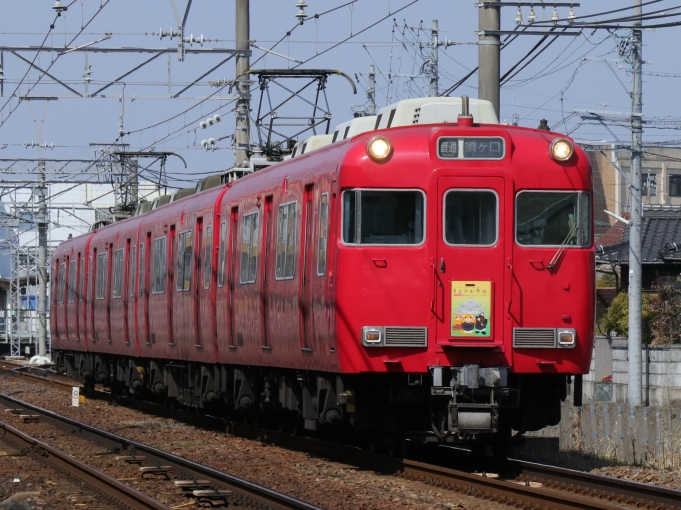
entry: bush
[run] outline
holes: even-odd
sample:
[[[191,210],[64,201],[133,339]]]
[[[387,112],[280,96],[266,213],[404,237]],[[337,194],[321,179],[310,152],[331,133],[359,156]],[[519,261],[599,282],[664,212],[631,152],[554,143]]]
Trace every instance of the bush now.
[[[654,315],[654,319],[651,324],[652,332],[654,336],[653,344],[659,345],[681,343],[681,291],[668,281],[659,279],[652,289],[658,294],[650,302],[650,311]]]
[[[617,336],[628,337],[628,293],[622,292],[616,296],[611,305],[603,316],[599,325],[600,331],[607,336],[614,332]],[[650,296],[643,293],[642,300],[642,337],[643,343],[647,344],[651,343],[652,337],[651,323],[654,317],[650,309]]]

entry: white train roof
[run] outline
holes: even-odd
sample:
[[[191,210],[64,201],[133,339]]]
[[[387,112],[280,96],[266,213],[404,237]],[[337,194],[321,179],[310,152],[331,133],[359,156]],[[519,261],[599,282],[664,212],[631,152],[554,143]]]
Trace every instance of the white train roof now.
[[[358,134],[374,130],[376,127],[376,116],[364,116],[354,118],[351,120],[338,125],[334,130],[333,141],[335,142],[350,138]]]
[[[461,97],[427,97],[403,100],[382,108],[377,116],[358,117],[338,125],[334,130],[334,135],[315,135],[296,143],[291,157],[296,157],[335,142],[350,138],[358,134],[379,129],[419,124],[456,123],[461,112]],[[492,124],[498,124],[499,122],[491,102],[478,99],[469,99],[469,110],[475,123]]]
[[[457,122],[458,117],[461,112],[461,97],[427,97],[403,100],[387,106],[379,110],[376,129],[380,129],[418,124],[453,123]],[[469,110],[475,123],[492,124],[498,124],[499,122],[491,102],[478,99],[469,99]]]

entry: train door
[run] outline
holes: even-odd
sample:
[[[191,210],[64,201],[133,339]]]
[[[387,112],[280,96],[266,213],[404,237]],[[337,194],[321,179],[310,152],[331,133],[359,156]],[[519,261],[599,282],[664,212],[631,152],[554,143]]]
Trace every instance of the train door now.
[[[500,219],[500,211],[504,211],[504,180],[499,177],[440,177],[438,181],[438,253],[433,265],[434,275],[434,290],[433,311],[437,317],[437,343],[442,345],[459,346],[494,347],[503,346],[502,337],[506,265],[504,241],[503,223]]]
[[[303,233],[302,256],[303,260],[301,274],[301,281],[302,307],[300,311],[302,319],[302,348],[312,349],[313,326],[311,305],[312,267],[314,263],[313,250],[313,205],[314,189],[312,184],[308,184],[305,188],[303,207]]]
[[[129,283],[126,277],[128,275],[129,267],[131,263],[131,239],[127,239],[124,254],[123,267],[120,276],[119,275],[121,288],[121,294],[123,301],[123,333],[124,342],[126,345],[130,343],[129,328],[129,312],[128,307],[129,303],[128,294],[128,287]],[[114,267],[114,271],[118,271],[118,268]]]
[[[126,272],[128,283],[125,290],[126,302],[126,310],[127,316],[126,320],[127,332],[126,342],[131,343],[134,338],[136,341],[136,319],[135,308],[136,300],[135,300],[137,288],[136,284],[137,262],[137,245],[135,239],[128,239],[128,249],[129,255],[127,272]]]
[[[200,329],[201,337],[199,343],[207,348],[213,346],[213,308],[211,302],[212,272],[213,225],[209,224],[203,225],[203,221],[201,221],[202,231],[196,234],[200,236],[198,240],[199,259],[197,267],[197,283],[196,283],[198,299],[197,304],[199,311],[198,321]]]
[[[147,233],[141,240],[139,247],[138,295],[138,345],[143,342],[149,344],[149,327],[148,320],[149,310],[148,306],[149,282],[149,273],[147,259],[150,258],[149,250],[151,242],[151,234]]]
[[[262,348],[271,348],[269,341],[269,333],[270,321],[268,320],[269,312],[269,277],[271,260],[270,253],[271,248],[272,226],[272,210],[273,196],[267,196],[265,200],[263,234],[262,268],[261,289],[261,300],[262,326],[263,331]]]
[[[86,297],[85,278],[85,264],[86,256],[83,254],[79,254],[80,262],[79,260],[78,293],[78,297],[79,333],[79,341],[86,342],[86,325],[87,327],[85,301]]]
[[[237,347],[236,323],[236,314],[234,298],[237,273],[238,238],[237,236],[238,208],[233,208],[231,212],[231,231],[229,251],[230,255],[230,259],[228,279],[229,293],[229,304],[230,340],[229,345],[233,347]]]
[[[202,327],[201,320],[202,316],[201,295],[200,290],[201,286],[200,269],[202,265],[203,255],[202,251],[203,245],[203,218],[197,218],[196,223],[196,237],[193,273],[196,277],[195,279],[196,283],[194,287],[194,306],[195,315],[194,319],[195,333],[195,344],[197,347],[202,346],[202,341],[201,337],[202,331]]]
[[[168,278],[168,283],[167,287],[169,292],[167,302],[168,330],[168,341],[169,345],[175,345],[174,304],[178,294],[175,287],[176,269],[177,265],[176,258],[178,255],[178,250],[176,244],[176,225],[170,225],[169,243],[168,270],[167,268]]]

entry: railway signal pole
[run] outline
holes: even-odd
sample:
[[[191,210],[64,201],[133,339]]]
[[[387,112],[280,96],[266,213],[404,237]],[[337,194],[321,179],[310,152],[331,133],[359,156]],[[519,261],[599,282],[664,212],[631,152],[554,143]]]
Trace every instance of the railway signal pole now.
[[[430,88],[429,93],[430,97],[436,97],[439,95],[438,84],[438,59],[439,55],[438,34],[439,29],[438,24],[438,20],[432,20],[431,39],[432,39],[431,46],[431,54],[432,64],[430,84]]]
[[[479,12],[478,57],[479,61],[478,84],[478,98],[491,101],[498,119],[500,112],[500,50],[501,46],[499,30],[500,30],[500,20],[501,2],[478,3]]]
[[[45,161],[39,161],[39,180],[36,192],[38,203],[38,281],[39,288],[38,301],[38,354],[44,357],[47,353],[47,253],[47,227],[46,178]]]
[[[631,57],[632,65],[632,111],[631,122],[632,136],[631,159],[631,194],[629,255],[628,320],[628,353],[629,367],[628,398],[630,406],[641,405],[642,401],[642,265],[641,258],[642,198],[642,38],[641,22],[642,8],[642,0],[634,0],[633,16],[637,17],[632,32],[633,45]]]
[[[250,34],[249,7],[249,0],[236,0],[236,49],[245,51],[236,57],[236,74],[237,92],[236,113],[235,146],[236,150],[235,167],[242,166],[247,159],[250,140],[249,132],[250,112],[250,82],[249,77],[246,73],[250,68],[250,59],[248,55]]]

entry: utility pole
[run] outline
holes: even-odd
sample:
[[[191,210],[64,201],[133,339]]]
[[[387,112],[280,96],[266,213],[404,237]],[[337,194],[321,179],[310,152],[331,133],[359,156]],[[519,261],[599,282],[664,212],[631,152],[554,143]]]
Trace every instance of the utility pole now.
[[[376,105],[375,82],[375,67],[372,63],[370,66],[368,81],[367,92],[368,103],[367,104],[366,111],[367,115],[372,116],[376,114]]]
[[[479,60],[478,85],[478,98],[491,101],[498,118],[500,113],[500,36],[498,32],[500,28],[500,5],[487,4],[480,2],[478,6],[479,14],[478,56]]]
[[[239,54],[236,58],[236,68],[237,92],[238,98],[236,104],[236,128],[235,133],[236,153],[235,166],[242,166],[248,158],[247,150],[250,142],[249,129],[250,107],[250,96],[249,77],[246,73],[250,68],[250,59],[248,54]],[[249,0],[235,0],[236,4],[236,50],[240,50],[245,52],[249,50],[250,31],[249,10]]]
[[[633,49],[631,56],[632,64],[632,111],[631,122],[632,136],[631,159],[631,189],[629,267],[629,280],[628,353],[629,367],[628,398],[630,406],[641,405],[642,401],[642,265],[641,261],[642,195],[642,51],[642,32],[641,28],[642,0],[634,0],[633,16],[637,18],[632,31]]]
[[[38,201],[38,278],[39,282],[38,309],[38,354],[41,356],[46,356],[47,350],[47,279],[46,271],[47,253],[47,226],[46,181],[45,161],[41,160],[38,165],[39,175],[39,181],[36,189],[36,193]]]
[[[432,63],[429,95],[436,98],[439,94],[438,85],[438,72],[439,74],[438,63],[439,50],[438,41],[438,20],[432,20],[432,24],[431,35],[432,39],[431,44],[431,55]]]

